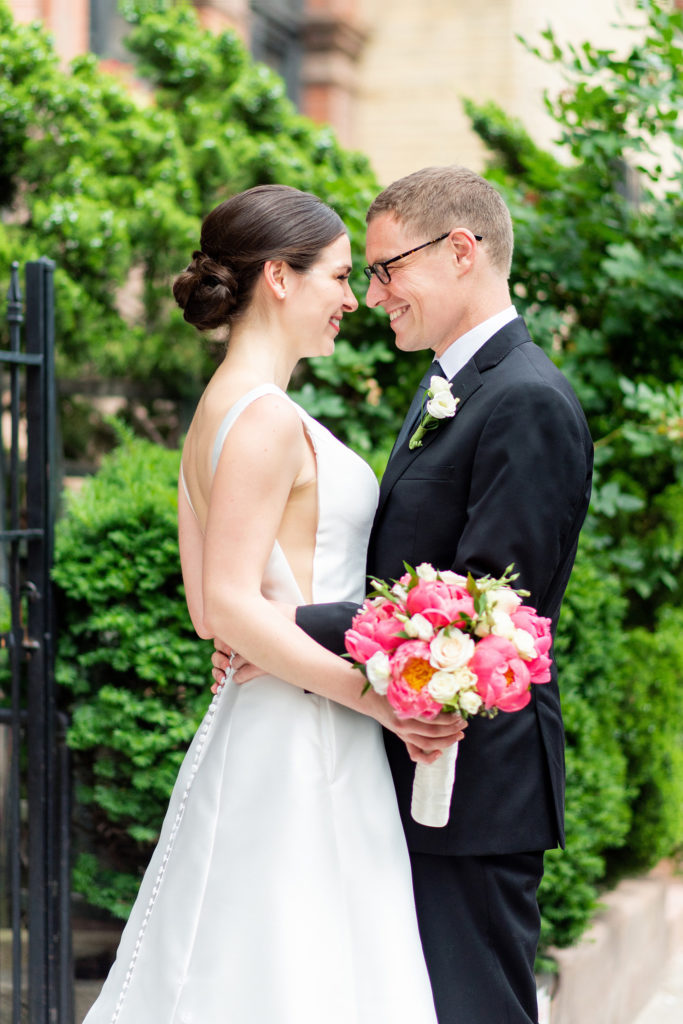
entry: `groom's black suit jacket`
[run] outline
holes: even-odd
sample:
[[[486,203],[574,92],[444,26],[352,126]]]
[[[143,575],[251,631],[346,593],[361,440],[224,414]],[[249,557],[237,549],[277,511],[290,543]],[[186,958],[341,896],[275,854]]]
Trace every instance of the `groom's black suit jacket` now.
[[[393,452],[381,484],[379,503],[370,540],[367,563],[369,575],[387,579],[401,576],[404,560],[414,566],[427,561],[437,568],[498,576],[512,562],[521,575],[515,585],[531,591],[527,601],[556,624],[589,500],[593,447],[583,412],[566,378],[531,340],[523,320],[519,317],[496,333],[452,379],[452,394],[460,399],[455,416],[426,434],[422,447],[410,451],[407,442]],[[483,855],[547,849],[564,842],[564,742],[556,668],[549,683],[532,686],[532,702],[521,712],[471,720],[459,748],[450,820],[444,829],[419,826],[409,816],[414,767],[400,739],[385,731],[385,740],[409,847],[422,853]],[[323,645],[341,653],[354,606],[336,604],[301,607],[296,621]]]

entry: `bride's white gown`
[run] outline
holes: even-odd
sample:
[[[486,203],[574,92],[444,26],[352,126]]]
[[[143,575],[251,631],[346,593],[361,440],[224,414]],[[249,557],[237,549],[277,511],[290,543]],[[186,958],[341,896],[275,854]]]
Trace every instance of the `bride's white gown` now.
[[[213,700],[180,769],[159,840],[119,946],[117,959],[85,1024],[437,1024],[415,918],[409,862],[378,723],[269,675],[239,687],[228,681]],[[377,499],[377,484],[368,466],[296,405],[315,448],[318,467],[319,522],[314,559],[314,601],[363,600],[366,546]],[[281,548],[276,543],[262,585],[267,597],[302,604],[302,597]],[[266,393],[284,393],[266,384],[248,393],[227,415],[215,443],[214,468],[228,430],[245,407]]]

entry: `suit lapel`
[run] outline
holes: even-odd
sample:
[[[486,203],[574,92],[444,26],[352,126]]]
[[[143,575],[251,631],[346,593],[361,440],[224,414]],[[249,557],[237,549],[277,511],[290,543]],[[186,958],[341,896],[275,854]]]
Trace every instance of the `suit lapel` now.
[[[453,396],[460,399],[456,413],[452,420],[446,420],[435,428],[425,434],[421,447],[410,450],[408,446],[409,439],[407,436],[402,444],[395,446],[382,478],[376,520],[381,512],[396,482],[421,453],[431,444],[439,433],[445,430],[457,430],[458,417],[467,401],[482,385],[482,373],[496,365],[514,348],[531,340],[523,319],[519,317],[505,326],[488,340],[482,347],[451,380],[451,388]]]
[[[468,399],[481,385],[481,375],[471,359],[467,365],[452,379],[452,395],[459,399],[456,414],[451,420],[445,420],[432,430],[427,431],[422,440],[422,446],[410,450],[407,437],[401,446],[397,446],[388,463],[381,481],[378,514],[382,509],[384,504],[395,483],[415,460],[426,450],[440,432],[454,427],[461,409]]]

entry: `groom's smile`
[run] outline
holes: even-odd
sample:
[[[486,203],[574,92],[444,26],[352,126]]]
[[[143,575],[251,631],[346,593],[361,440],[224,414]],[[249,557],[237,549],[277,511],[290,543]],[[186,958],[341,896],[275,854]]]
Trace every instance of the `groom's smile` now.
[[[378,268],[383,277],[389,276],[389,281],[381,280],[376,272],[372,273],[365,301],[370,308],[381,307],[387,312],[397,348],[406,352],[442,348],[453,340],[454,304],[458,301],[457,283],[450,280],[451,250],[447,236],[432,242],[424,229],[408,229],[391,214],[382,213],[371,219],[367,227],[366,254],[370,268]],[[387,262],[387,269],[382,273],[382,262]],[[408,253],[398,260],[399,253]]]

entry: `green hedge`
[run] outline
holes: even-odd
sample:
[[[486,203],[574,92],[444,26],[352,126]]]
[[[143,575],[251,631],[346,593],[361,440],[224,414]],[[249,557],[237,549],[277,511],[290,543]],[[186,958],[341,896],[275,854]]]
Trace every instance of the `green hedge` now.
[[[99,472],[71,499],[57,532],[55,579],[62,597],[57,673],[73,720],[68,739],[76,760],[78,817],[75,886],[91,904],[125,917],[150,854],[180,761],[209,699],[211,645],[195,638],[185,606],[178,559],[176,518],[178,454],[125,435],[121,446],[106,458]],[[541,896],[544,945],[567,945],[581,934],[596,904],[602,887],[618,871],[646,868],[683,841],[683,752],[682,736],[683,612],[664,608],[656,630],[624,630],[627,605],[615,576],[605,576],[597,567],[589,543],[581,547],[563,610],[555,652],[560,666],[567,739],[567,850],[549,852]]]
[[[626,606],[615,577],[602,577],[591,561],[588,551],[582,546],[567,590],[554,651],[558,665],[566,738],[566,851],[552,850],[546,855],[545,872],[539,896],[542,913],[542,944],[568,945],[581,934],[596,903],[599,883],[605,874],[605,849],[621,845],[628,831],[630,816],[626,757],[617,736],[622,698],[620,687],[614,685],[620,678],[625,652],[623,622]]]
[[[186,610],[177,546],[177,492],[179,454],[128,436],[120,448],[105,459],[99,472],[87,480],[79,494],[69,496],[66,513],[57,528],[54,576],[58,595],[59,632],[57,679],[65,691],[72,720],[68,741],[74,754],[77,788],[75,888],[93,904],[125,917],[154,843],[162,814],[185,750],[209,699],[211,646],[197,639]]]

